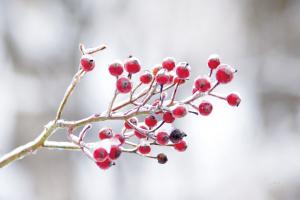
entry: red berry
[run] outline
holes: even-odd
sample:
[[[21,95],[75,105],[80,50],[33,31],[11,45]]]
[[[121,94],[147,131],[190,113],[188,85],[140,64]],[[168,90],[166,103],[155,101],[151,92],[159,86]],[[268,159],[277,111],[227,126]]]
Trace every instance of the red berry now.
[[[150,115],[146,117],[145,120],[145,124],[149,127],[153,127],[157,124],[157,120],[155,116],[154,115]]]
[[[218,66],[216,74],[216,79],[217,79],[219,83],[225,84],[230,82],[233,79],[235,70],[230,66],[225,64],[222,64]]]
[[[215,54],[213,54],[209,56],[208,61],[208,65],[210,69],[216,69],[220,64],[220,60],[219,55]]]
[[[165,132],[159,132],[158,134],[157,132],[156,139],[158,144],[162,145],[166,145],[169,141],[169,135]]]
[[[174,144],[174,147],[177,151],[182,152],[186,150],[187,148],[187,143],[183,140],[179,141],[179,142]]]
[[[177,66],[176,71],[176,73],[178,77],[182,79],[186,79],[189,78],[190,74],[190,66],[186,63],[181,63]]]
[[[119,76],[123,73],[123,67],[121,62],[117,61],[115,62],[111,64],[110,64],[108,69],[111,75],[114,76],[118,77]]]
[[[135,117],[133,117],[128,120],[131,124],[136,125],[137,125],[138,121],[139,120]],[[128,123],[125,121],[124,125],[126,129],[132,129],[132,128],[129,123]]]
[[[178,83],[180,85],[185,83],[185,80],[178,77],[175,77],[174,82],[176,85]]]
[[[158,163],[163,164],[165,164],[168,160],[167,156],[165,154],[161,153],[157,155],[157,159]]]
[[[114,138],[118,139],[120,141],[120,145],[124,144],[125,140],[124,136],[120,134],[115,134]]]
[[[141,138],[146,138],[147,137],[145,132],[142,132],[135,130],[134,133],[136,136],[136,137]],[[147,131],[147,127],[142,125],[140,126],[139,127],[139,128],[144,130]]]
[[[184,117],[187,113],[187,110],[185,106],[183,105],[179,105],[174,108],[176,109],[173,109],[172,113],[175,118],[180,118]]]
[[[145,71],[140,77],[140,81],[144,84],[147,84],[151,82],[153,77],[151,73],[149,71]]]
[[[142,154],[146,154],[150,153],[151,149],[150,145],[148,144],[142,144],[138,147],[138,151]]]
[[[121,154],[121,150],[119,146],[117,145],[112,145],[110,149],[109,156],[110,159],[112,160],[116,160]]]
[[[228,104],[232,106],[239,106],[239,105],[241,101],[241,100],[238,94],[234,93],[230,94],[229,94],[226,99],[227,99]]]
[[[82,69],[87,72],[90,71],[92,71],[93,70],[95,66],[95,62],[92,56],[88,54],[86,54],[82,56],[80,62]]]
[[[97,166],[102,169],[105,170],[109,168],[113,165],[113,163],[108,157],[107,159],[101,162],[99,161],[96,162]]]
[[[125,77],[122,77],[118,79],[116,83],[116,86],[119,92],[122,93],[126,93],[130,92],[132,88],[132,84],[130,80],[129,79]]]
[[[205,76],[206,77],[199,77],[195,80],[194,84],[195,88],[199,90],[201,92],[207,92],[211,87],[211,82],[210,78]]]
[[[192,94],[194,94],[199,90],[195,87],[193,87],[192,92]]]
[[[168,111],[164,113],[163,116],[163,121],[167,123],[172,123],[176,120],[175,119],[172,113]]]
[[[93,156],[96,161],[101,162],[105,160],[108,156],[108,152],[102,147],[99,147],[95,149],[93,153]]]
[[[206,116],[210,114],[212,112],[213,108],[212,104],[210,102],[206,101],[202,101],[199,106],[199,113],[204,116]]]
[[[168,57],[164,59],[162,63],[162,67],[165,69],[167,69],[169,71],[173,70],[175,67],[175,60],[173,58],[169,57]]]
[[[161,71],[157,73],[155,79],[156,77],[156,81],[159,85],[163,85],[168,83],[169,79],[169,76],[168,75],[165,71]]]
[[[105,139],[110,138],[113,136],[113,132],[111,128],[103,127],[105,128],[103,128],[100,130],[98,135],[101,140]]]
[[[139,72],[141,68],[141,66],[138,59],[134,57],[131,57],[129,58],[125,61],[124,66],[125,69],[128,73],[133,74]]]

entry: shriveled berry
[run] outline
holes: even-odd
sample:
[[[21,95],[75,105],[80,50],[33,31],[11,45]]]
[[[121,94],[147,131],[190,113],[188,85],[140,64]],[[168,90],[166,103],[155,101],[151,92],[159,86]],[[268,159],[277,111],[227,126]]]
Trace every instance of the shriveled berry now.
[[[109,168],[113,165],[113,162],[108,158],[106,159],[105,160],[100,162],[101,161],[97,161],[96,163],[98,167],[104,170],[108,169]]]
[[[206,101],[202,101],[200,104],[198,110],[199,108],[199,113],[204,116],[206,116],[210,114],[212,112],[213,108],[212,104],[210,102]]]
[[[197,89],[201,92],[207,92],[211,87],[211,81],[209,77],[203,76],[204,77],[199,77],[195,79],[194,86]]]
[[[186,150],[187,148],[187,144],[185,140],[183,140],[179,141],[179,142],[174,144],[174,147],[177,151],[182,152]]]
[[[113,132],[111,128],[105,127],[100,130],[98,135],[101,140],[105,139],[110,138],[113,136]]]
[[[176,68],[176,72],[177,76],[181,79],[185,79],[189,78],[190,74],[190,70],[191,70],[189,65],[187,63],[181,62],[183,63],[179,63],[179,64]]]
[[[156,136],[156,140],[158,144],[162,145],[166,145],[169,141],[169,135],[165,132],[161,131],[163,132],[158,132]]]
[[[175,67],[175,60],[173,58],[169,57],[168,57],[164,59],[162,63],[162,67],[165,69],[167,69],[169,71],[173,70]]]
[[[120,134],[115,134],[114,137],[115,138],[119,140],[120,141],[120,145],[124,144],[125,140],[124,136]]]
[[[119,76],[123,73],[123,66],[121,62],[117,61],[115,61],[115,62],[109,65],[108,69],[111,75],[114,76],[118,77]]]
[[[134,74],[140,71],[141,67],[141,66],[138,59],[134,57],[131,57],[127,59],[124,63],[124,67],[127,72],[131,74]]]
[[[99,147],[95,149],[93,153],[93,155],[94,159],[98,162],[102,162],[103,161],[108,157],[108,153],[105,148],[101,147]]]
[[[155,77],[156,76],[158,72],[162,69],[162,66],[158,65],[157,65],[153,67],[152,69],[152,73]]]
[[[168,160],[167,156],[165,154],[161,153],[160,152],[157,156],[157,160],[159,164],[165,164]]]
[[[230,66],[226,64],[222,64],[218,66],[216,70],[217,70],[216,74],[216,78],[218,82],[224,84],[228,83],[233,79],[235,70]]]
[[[83,70],[87,72],[91,71],[93,70],[95,66],[95,62],[93,57],[91,55],[87,54],[84,55],[83,54],[80,60],[80,63]]]
[[[135,117],[131,117],[133,118],[128,119],[129,122],[134,125],[137,125],[138,121],[139,120]],[[132,128],[129,123],[125,121],[124,125],[126,129],[132,129]]]
[[[145,124],[149,127],[153,127],[157,124],[157,120],[155,116],[154,115],[150,115],[146,117],[145,120]]]
[[[178,83],[180,85],[185,83],[185,79],[182,79],[178,77],[175,77],[174,82],[176,85]]]
[[[153,77],[153,75],[148,71],[146,71],[140,76],[140,80],[143,84],[147,84],[151,82]]]
[[[211,70],[212,68],[212,70],[217,68],[220,64],[220,60],[219,55],[215,54],[213,54],[209,56],[208,61],[208,65]]]
[[[177,143],[183,139],[183,138],[187,136],[186,134],[179,129],[174,129],[170,134],[169,138],[172,143]]]
[[[185,106],[183,105],[177,105],[172,111],[173,116],[176,118],[181,118],[185,116],[186,116],[187,112],[187,110]]]
[[[116,84],[117,90],[121,93],[128,93],[130,92],[132,88],[132,84],[131,82],[128,78],[124,77],[120,77],[117,81]]]
[[[164,113],[163,116],[163,121],[167,123],[172,123],[176,120],[175,119],[172,113],[168,111]]]
[[[138,151],[142,154],[149,154],[151,152],[151,148],[149,144],[142,144],[138,147]]]
[[[234,106],[239,106],[239,105],[241,101],[241,99],[238,94],[234,93],[232,93],[228,95],[226,99],[229,105]]]
[[[112,160],[116,160],[120,156],[122,151],[121,150],[119,146],[117,145],[112,145],[110,149],[109,156],[110,159]]]
[[[161,71],[157,73],[155,79],[156,77],[156,81],[159,85],[163,85],[168,83],[169,78],[168,74],[164,71]]]
[[[146,133],[145,132],[141,132],[137,130],[135,130],[134,133],[136,137],[141,138],[146,138]],[[140,126],[139,127],[139,128],[144,130],[147,131],[147,127],[142,125]]]

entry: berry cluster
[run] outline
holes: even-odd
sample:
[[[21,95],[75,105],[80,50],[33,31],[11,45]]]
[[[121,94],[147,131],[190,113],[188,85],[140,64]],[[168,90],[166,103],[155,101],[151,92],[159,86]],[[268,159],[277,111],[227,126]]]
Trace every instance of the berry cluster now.
[[[124,123],[122,131],[115,132],[109,127],[102,128],[99,132],[99,137],[100,141],[92,143],[84,143],[83,139],[90,125],[84,128],[78,137],[73,134],[72,130],[69,131],[69,137],[71,141],[79,145],[84,152],[102,169],[107,169],[113,165],[123,152],[130,153],[134,153],[146,157],[157,159],[158,163],[162,164],[166,163],[168,159],[166,155],[160,152],[157,156],[151,154],[153,146],[169,146],[180,152],[187,150],[187,143],[185,138],[188,134],[177,128],[173,127],[174,121],[184,117],[190,113],[198,115],[206,116],[210,115],[213,109],[213,105],[207,100],[197,101],[206,96],[210,96],[227,101],[230,106],[239,106],[241,99],[237,93],[231,93],[225,97],[212,93],[219,85],[226,84],[232,81],[236,72],[234,68],[229,65],[221,63],[220,59],[218,55],[211,55],[208,60],[208,66],[210,70],[209,75],[199,76],[194,79],[191,96],[181,100],[175,98],[180,86],[186,83],[191,77],[191,66],[186,62],[176,62],[172,57],[165,58],[160,64],[153,67],[151,71],[147,70],[141,72],[142,66],[140,62],[137,58],[131,56],[123,62],[119,61],[115,61],[108,66],[108,72],[116,78],[115,85],[115,92],[107,111],[105,113],[106,117],[119,116]],[[95,62],[91,55],[83,55],[80,62],[81,68],[85,73],[93,70],[95,66]],[[118,105],[114,105],[118,95],[124,95],[128,95],[128,100]],[[138,75],[138,82],[135,86],[132,77]],[[163,124],[171,124],[172,129],[165,128]]]

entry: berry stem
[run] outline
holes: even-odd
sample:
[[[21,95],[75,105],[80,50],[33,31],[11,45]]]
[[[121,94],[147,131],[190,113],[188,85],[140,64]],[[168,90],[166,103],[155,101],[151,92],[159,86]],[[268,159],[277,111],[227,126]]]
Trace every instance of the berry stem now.
[[[171,99],[171,100],[168,106],[169,106],[173,105],[175,98],[179,85],[179,83],[176,83],[175,88],[172,94]]]
[[[226,100],[226,98],[216,94],[210,93],[208,95],[218,98],[224,100]]]

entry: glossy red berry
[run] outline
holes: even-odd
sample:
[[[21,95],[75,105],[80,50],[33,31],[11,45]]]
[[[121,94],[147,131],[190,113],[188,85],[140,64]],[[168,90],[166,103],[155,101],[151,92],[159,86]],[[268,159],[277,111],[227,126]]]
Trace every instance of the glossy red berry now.
[[[102,162],[98,161],[96,163],[98,167],[104,170],[105,170],[109,168],[113,165],[113,162],[108,158],[103,161]]]
[[[183,105],[177,105],[172,111],[173,116],[176,118],[181,118],[185,116],[186,116],[187,112],[187,110],[185,106]]]
[[[169,79],[169,78],[168,74],[164,71],[161,71],[157,73],[155,79],[156,77],[156,82],[160,85],[164,85],[168,83]]]
[[[135,117],[133,117],[128,120],[131,124],[132,124],[136,126],[138,122],[138,119]],[[126,129],[132,129],[132,128],[129,123],[128,123],[125,121],[124,125]]]
[[[235,70],[230,66],[225,64],[222,64],[218,66],[216,74],[216,79],[217,79],[219,83],[225,84],[230,82],[233,79]]]
[[[163,121],[167,123],[172,123],[176,120],[175,119],[172,113],[168,111],[164,113],[163,116]]]
[[[149,127],[153,127],[157,124],[157,120],[155,116],[154,115],[150,115],[146,117],[145,120],[145,124]]]
[[[164,59],[162,63],[162,67],[167,70],[170,71],[174,69],[175,67],[175,60],[173,58],[169,57],[168,57]]]
[[[140,77],[140,81],[144,84],[148,84],[152,81],[153,77],[153,76],[149,71],[145,71]]]
[[[141,132],[137,130],[135,130],[134,133],[136,137],[141,138],[146,138],[147,137],[145,132]],[[142,125],[140,126],[139,127],[139,128],[144,130],[147,131],[147,127],[143,125]]]
[[[117,61],[109,65],[108,69],[111,75],[114,76],[118,77],[119,76],[123,73],[123,66],[121,62]]]
[[[124,136],[120,134],[115,134],[114,137],[115,138],[119,140],[120,144],[120,145],[124,144],[125,140]]]
[[[157,159],[158,163],[163,164],[165,164],[168,160],[167,156],[165,154],[161,153],[157,155]]]
[[[200,77],[196,78],[194,83],[194,87],[200,91],[201,92],[207,92],[211,87],[211,81],[209,77],[203,76],[205,77]]]
[[[220,64],[220,60],[219,55],[215,54],[213,54],[209,56],[208,61],[208,65],[211,70],[212,68],[212,70],[217,68]]]
[[[186,79],[189,78],[190,74],[190,70],[191,70],[189,65],[186,63],[180,63],[176,68],[176,73],[178,77],[178,78],[182,79]]]
[[[210,102],[206,101],[202,101],[200,104],[198,110],[199,108],[199,113],[204,116],[206,116],[210,114],[212,112],[213,108],[212,104]]]
[[[169,135],[165,132],[158,132],[156,136],[156,140],[158,144],[162,145],[166,145],[169,141]]]
[[[138,59],[134,57],[131,57],[127,59],[124,63],[124,67],[127,72],[131,74],[134,74],[140,71],[141,67],[141,66]]]
[[[120,77],[117,81],[116,83],[116,87],[119,92],[122,93],[128,93],[130,92],[132,88],[132,84],[131,82],[128,78],[124,77]]]
[[[149,144],[141,144],[138,148],[138,152],[142,154],[149,154],[151,152],[151,148]]]
[[[185,140],[183,140],[179,141],[179,142],[174,144],[174,147],[177,151],[182,152],[186,150],[187,148],[187,144]]]
[[[95,66],[95,62],[92,56],[88,54],[86,54],[82,56],[80,60],[80,62],[81,66],[84,71],[88,72],[93,70]]]
[[[239,105],[241,101],[241,99],[238,94],[234,93],[230,94],[229,94],[226,99],[229,105],[234,106],[239,106]]]
[[[110,149],[109,156],[109,157],[111,160],[115,160],[120,157],[122,151],[121,150],[119,146],[117,145],[112,145]]]
[[[101,140],[105,139],[110,138],[113,136],[113,132],[111,128],[103,127],[105,128],[103,128],[100,130],[98,135]]]
[[[105,148],[101,147],[99,147],[95,149],[93,153],[93,155],[94,159],[98,162],[102,162],[103,161],[108,157],[108,153]]]

